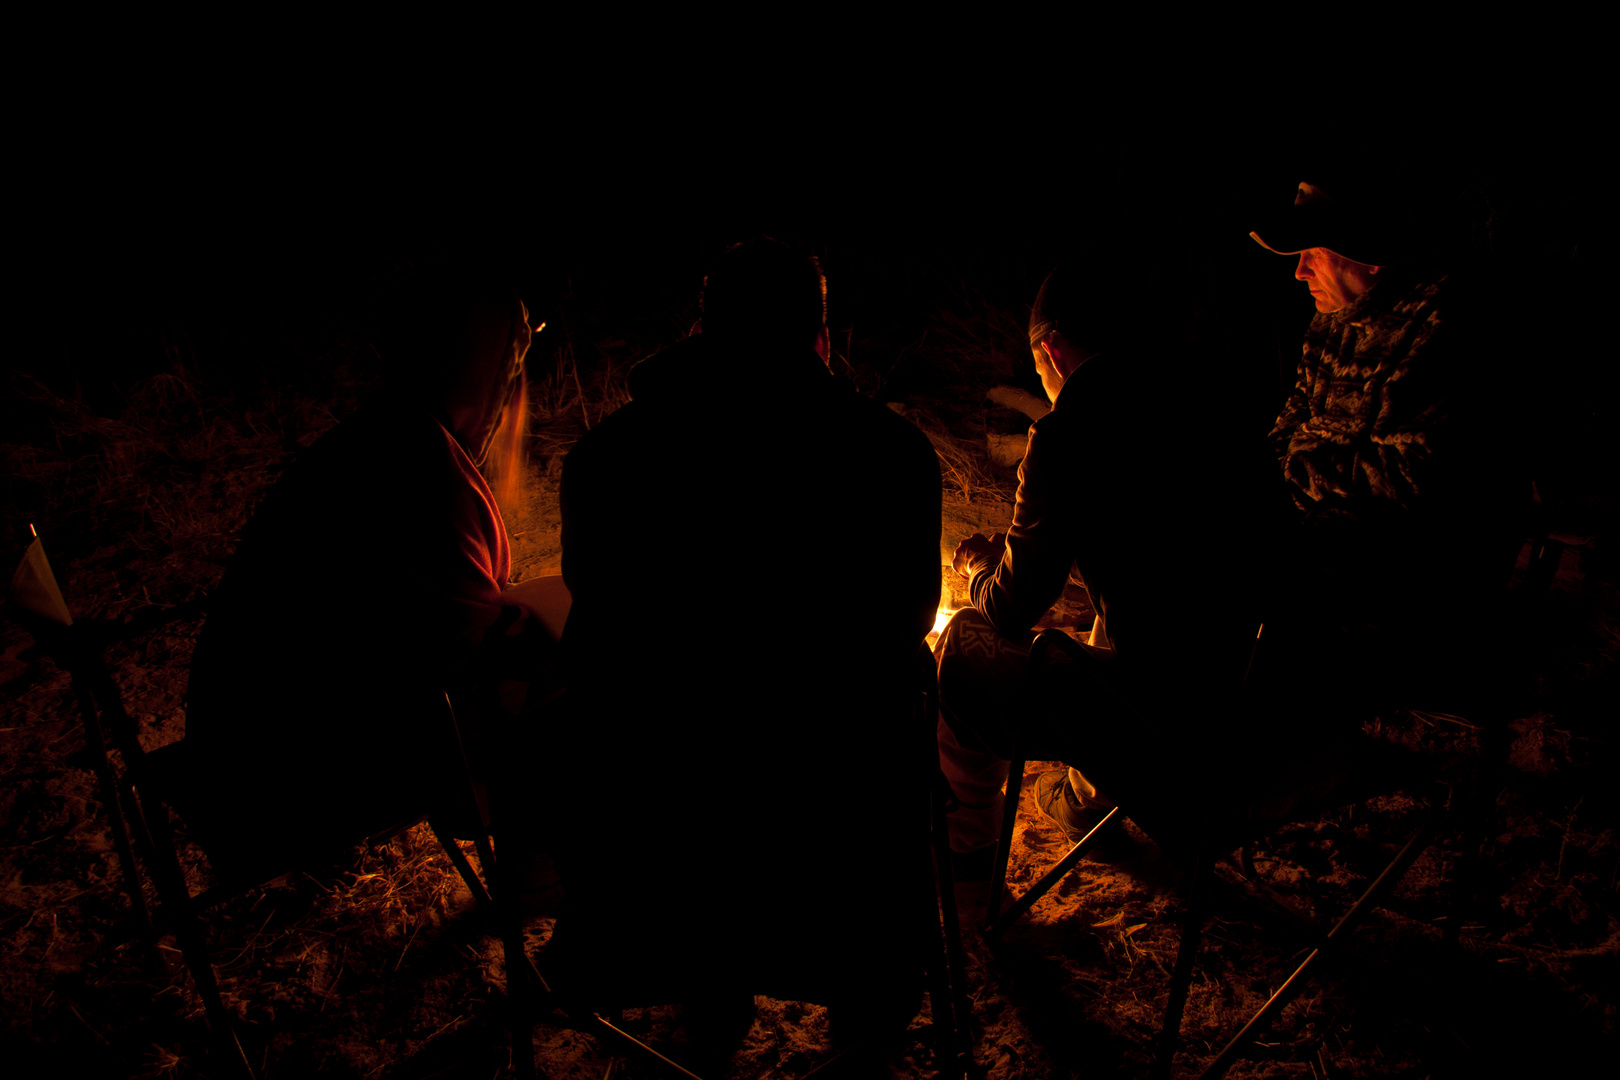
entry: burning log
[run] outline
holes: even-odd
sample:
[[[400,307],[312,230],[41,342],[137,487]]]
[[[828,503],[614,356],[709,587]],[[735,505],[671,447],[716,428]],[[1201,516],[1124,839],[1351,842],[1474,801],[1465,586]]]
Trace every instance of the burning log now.
[[[1024,457],[1028,442],[1028,436],[1020,434],[1012,435],[991,432],[987,436],[989,455],[995,464],[1005,467],[1014,467]]]
[[[987,396],[996,403],[1023,413],[1033,421],[1041,419],[1050,411],[1050,406],[1043,400],[1021,389],[1005,386],[997,386],[987,391]]]

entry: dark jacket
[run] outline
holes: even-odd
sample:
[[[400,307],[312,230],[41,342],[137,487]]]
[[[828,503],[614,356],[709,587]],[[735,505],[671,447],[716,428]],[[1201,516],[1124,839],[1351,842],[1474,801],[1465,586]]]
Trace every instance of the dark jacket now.
[[[1220,373],[1191,365],[1167,366],[1148,357],[1110,353],[1093,357],[1068,378],[1051,413],[1032,425],[1004,555],[994,570],[973,575],[973,604],[1008,638],[1026,637],[1032,624],[1058,597],[1072,565],[1083,578],[1123,663],[1193,683],[1209,678],[1240,678],[1244,649],[1263,617],[1257,570],[1270,556],[1284,503],[1262,441],[1227,421]]]
[[[631,402],[599,423],[567,456],[562,479],[563,573],[574,600],[561,645],[571,673],[565,698],[542,718],[547,743],[559,748],[549,784],[558,803],[559,861],[571,902],[552,961],[565,964],[570,940],[648,979],[703,977],[747,982],[759,992],[832,975],[828,966],[864,947],[906,889],[883,886],[913,866],[871,838],[916,830],[927,802],[908,779],[933,737],[915,728],[917,652],[936,612],[939,592],[940,473],[931,444],[912,425],[832,375],[810,349],[757,349],[704,335],[686,339],[633,369]],[[603,833],[633,839],[639,866],[629,867],[594,842]],[[860,933],[848,881],[876,882]],[[718,904],[715,890],[748,884],[751,899],[737,906]],[[669,882],[648,895],[643,882]]]
[[[489,489],[461,446],[426,407],[406,399],[387,399],[368,406],[305,450],[255,513],[214,597],[195,653],[190,676],[187,741],[245,807],[259,803],[290,831],[310,824],[355,838],[392,824],[401,807],[424,808],[422,772],[434,773],[417,726],[446,692],[465,689],[482,632],[500,614],[500,589],[511,572],[507,535]]]

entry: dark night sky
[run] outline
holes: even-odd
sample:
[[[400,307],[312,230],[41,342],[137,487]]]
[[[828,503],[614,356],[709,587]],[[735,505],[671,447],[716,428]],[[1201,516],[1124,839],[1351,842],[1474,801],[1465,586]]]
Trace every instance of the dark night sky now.
[[[1491,216],[1497,265],[1559,299],[1562,330],[1578,342],[1596,341],[1592,257],[1608,227],[1589,189],[1599,142],[1594,100],[1573,87],[1470,84],[1398,84],[1354,109],[1333,109],[1284,72],[1240,96],[1188,77],[1176,86],[1143,75],[1119,84],[966,83],[938,72],[873,93],[839,87],[829,69],[789,94],[767,94],[740,78],[633,81],[616,69],[562,91],[535,86],[517,99],[442,98],[375,80],[355,92],[279,97],[274,87],[239,100],[180,83],[104,100],[78,124],[36,117],[36,167],[23,221],[32,342],[13,363],[28,370],[118,381],[151,364],[154,328],[188,325],[203,339],[301,340],[354,320],[391,265],[403,258],[452,257],[501,269],[543,314],[570,282],[637,307],[691,303],[707,261],[728,242],[762,232],[810,246],[829,272],[830,322],[905,336],[937,312],[942,283],[967,281],[1001,303],[1027,304],[1040,277],[1060,256],[1111,257],[1093,238],[1107,226],[1124,237],[1171,323],[1228,319],[1248,305],[1270,321],[1293,319],[1297,288],[1282,260],[1259,251],[1245,235],[1262,207],[1288,201],[1303,163],[1324,146],[1401,168],[1416,195],[1476,223]]]

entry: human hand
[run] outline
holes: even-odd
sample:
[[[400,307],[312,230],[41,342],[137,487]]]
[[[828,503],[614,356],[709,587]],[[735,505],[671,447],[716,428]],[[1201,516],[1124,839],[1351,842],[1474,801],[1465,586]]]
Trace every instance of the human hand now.
[[[983,534],[975,533],[963,539],[957,547],[953,555],[953,569],[962,577],[970,577],[973,573],[993,568],[1001,559],[1006,543],[1005,534],[997,532],[987,538]]]

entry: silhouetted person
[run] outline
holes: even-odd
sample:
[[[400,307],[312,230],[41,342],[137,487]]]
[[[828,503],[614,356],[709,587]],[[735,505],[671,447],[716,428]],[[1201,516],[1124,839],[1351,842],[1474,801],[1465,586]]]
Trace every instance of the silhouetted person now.
[[[422,296],[387,354],[390,388],[304,451],[257,509],[211,603],[191,669],[187,739],[222,786],[222,797],[265,816],[257,824],[274,838],[315,831],[349,839],[396,824],[399,813],[424,808],[422,792],[445,762],[420,734],[419,719],[448,692],[464,706],[474,677],[473,656],[499,614],[512,557],[500,511],[478,467],[518,389],[531,333],[522,303],[512,293],[449,288]]]
[[[1279,592],[1279,615],[1319,644],[1316,657],[1301,649],[1288,662],[1316,667],[1324,681],[1317,694],[1360,695],[1418,681],[1433,686],[1433,670],[1448,648],[1458,648],[1502,584],[1524,534],[1519,515],[1530,499],[1523,452],[1507,403],[1517,387],[1528,389],[1526,372],[1501,364],[1478,281],[1457,270],[1430,218],[1438,213],[1429,187],[1403,175],[1379,175],[1317,166],[1298,187],[1296,199],[1250,235],[1266,249],[1297,257],[1294,276],[1308,287],[1317,310],[1304,337],[1295,385],[1268,436],[1300,522],[1289,545],[1293,588]]]
[[[1219,406],[1222,374],[1152,349],[1151,313],[1126,334],[1135,276],[1111,267],[1056,272],[1043,287],[1031,321],[1030,342],[1055,409],[1032,428],[1012,524],[1006,538],[969,537],[957,550],[956,568],[970,577],[974,608],[959,613],[940,641],[941,761],[963,806],[952,818],[952,848],[965,856],[989,855],[1013,726],[1022,723],[1027,757],[1055,757],[1075,767],[1039,778],[1036,803],[1074,836],[1090,828],[1116,798],[1138,819],[1158,815],[1156,837],[1218,817],[1307,759],[1320,764],[1376,701],[1406,690],[1453,646],[1447,635],[1477,618],[1511,561],[1513,485],[1497,414],[1498,373],[1446,274],[1387,188],[1306,184],[1292,211],[1264,228],[1300,260],[1295,275],[1309,284],[1319,312],[1306,337],[1297,385],[1270,434],[1271,462],[1256,461],[1255,444]],[[1032,688],[1026,678],[1028,627],[1059,593],[1070,558],[1087,584],[1114,648],[1080,675]],[[1267,631],[1252,666],[1243,661],[1262,619]],[[1104,686],[1116,687],[1137,709],[1120,710]]]
[[[630,402],[596,425],[567,456],[562,477],[563,574],[574,601],[561,643],[570,674],[566,696],[540,716],[547,741],[540,765],[561,837],[558,863],[568,901],[547,959],[563,985],[595,999],[748,1003],[753,992],[844,1005],[869,1015],[883,1011],[875,998],[909,1017],[917,1004],[916,887],[927,800],[918,769],[926,734],[915,730],[918,650],[938,608],[940,475],[933,447],[913,426],[827,371],[823,278],[813,259],[761,239],[728,249],[705,281],[701,330],[632,369]]]
[[[1034,301],[1028,342],[1053,410],[1031,426],[1010,526],[1005,534],[967,536],[955,551],[954,568],[969,580],[970,605],[957,612],[936,645],[941,692],[940,759],[961,806],[950,815],[951,840],[961,873],[969,879],[987,876],[998,831],[1003,785],[1018,730],[1023,757],[1061,760],[1079,769],[1047,773],[1036,782],[1036,804],[1078,839],[1124,794],[1097,779],[1121,759],[1137,765],[1179,798],[1194,799],[1209,743],[1222,738],[1206,703],[1237,685],[1261,615],[1258,583],[1282,502],[1259,432],[1244,433],[1221,405],[1232,397],[1232,373],[1187,354],[1160,327],[1165,318],[1143,262],[1117,250],[1092,250],[1048,275]],[[1147,732],[1099,688],[1078,681],[1040,692],[1028,680],[1032,628],[1061,594],[1072,572],[1083,580],[1106,634],[1094,638],[1099,667],[1138,707],[1167,721],[1161,730]]]

